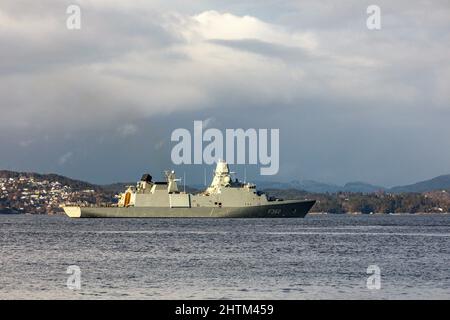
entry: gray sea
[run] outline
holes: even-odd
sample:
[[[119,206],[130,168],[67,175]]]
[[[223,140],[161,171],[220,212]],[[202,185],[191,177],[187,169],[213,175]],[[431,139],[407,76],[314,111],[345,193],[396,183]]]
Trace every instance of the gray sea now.
[[[0,299],[414,299],[450,299],[450,215],[310,215],[303,219],[71,219],[60,216],[0,215]],[[370,264],[380,273],[366,273]]]

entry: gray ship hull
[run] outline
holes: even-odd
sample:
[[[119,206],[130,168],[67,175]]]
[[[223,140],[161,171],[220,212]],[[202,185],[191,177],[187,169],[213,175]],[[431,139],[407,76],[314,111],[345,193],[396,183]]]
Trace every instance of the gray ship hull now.
[[[301,201],[293,200],[286,200],[284,201],[276,201],[266,205],[242,207],[206,207],[184,208],[156,207],[64,207],[64,211],[70,218],[303,218],[308,212],[314,204],[316,200],[305,200]]]

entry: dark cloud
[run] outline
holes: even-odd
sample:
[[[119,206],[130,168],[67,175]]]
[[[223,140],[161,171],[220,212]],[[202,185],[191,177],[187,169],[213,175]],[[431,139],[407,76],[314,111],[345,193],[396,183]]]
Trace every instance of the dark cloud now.
[[[156,175],[170,164],[170,132],[179,127],[191,129],[194,120],[214,119],[213,126],[220,128],[281,128],[281,163],[279,175],[270,179],[313,179],[338,183],[359,180],[385,185],[401,184],[449,172],[450,154],[448,119],[450,98],[449,23],[450,6],[448,1],[419,2],[397,1],[379,1],[382,12],[382,30],[369,32],[365,25],[367,3],[359,1],[269,1],[265,2],[215,1],[79,1],[82,11],[82,30],[70,31],[65,28],[65,9],[72,1],[57,2],[44,0],[37,2],[3,1],[0,7],[0,144],[1,148],[0,167],[22,170],[53,171],[92,181],[107,182],[134,179],[148,168]],[[203,168],[194,166],[178,168],[200,176],[196,182],[203,181]],[[248,174],[259,180],[256,168],[250,168]]]

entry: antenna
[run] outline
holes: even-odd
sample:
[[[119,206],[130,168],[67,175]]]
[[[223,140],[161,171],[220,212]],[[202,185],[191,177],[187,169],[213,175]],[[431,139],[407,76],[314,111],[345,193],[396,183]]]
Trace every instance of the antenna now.
[[[183,182],[183,190],[185,194],[186,191],[186,174],[184,171]]]
[[[244,183],[246,183],[246,169],[244,166]]]
[[[204,185],[205,187],[207,182],[205,181],[207,180],[206,177],[206,166],[204,169]]]

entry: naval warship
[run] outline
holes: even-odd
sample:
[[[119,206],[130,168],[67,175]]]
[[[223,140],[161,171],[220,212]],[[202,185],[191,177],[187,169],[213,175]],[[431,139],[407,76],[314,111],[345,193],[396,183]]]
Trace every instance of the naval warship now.
[[[80,207],[66,206],[62,208],[70,218],[171,218],[180,217],[201,218],[205,217],[220,218],[303,218],[314,204],[316,200],[285,200],[273,198],[257,190],[254,184],[241,182],[237,179],[233,180],[227,163],[221,159],[217,164],[211,185],[201,193],[193,194],[180,191],[177,184],[180,180],[175,177],[174,171],[165,171],[166,182],[153,182],[150,174],[144,174],[136,186],[129,186],[126,191],[118,195],[119,200],[116,206],[102,207]]]

